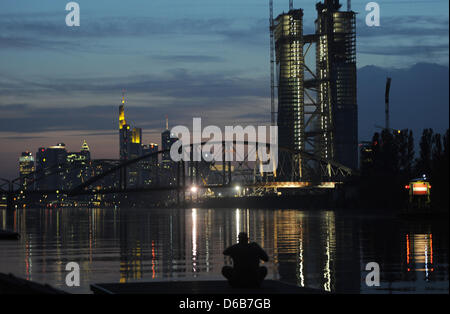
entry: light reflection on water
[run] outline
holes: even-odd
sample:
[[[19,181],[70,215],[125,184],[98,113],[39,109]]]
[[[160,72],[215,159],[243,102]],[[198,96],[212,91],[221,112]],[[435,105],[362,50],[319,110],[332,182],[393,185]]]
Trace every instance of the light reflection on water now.
[[[0,272],[13,274],[34,281],[47,283],[70,292],[79,293],[90,293],[90,283],[165,280],[204,280],[221,278],[220,272],[223,265],[231,263],[222,254],[224,248],[236,242],[238,233],[243,231],[248,233],[251,240],[259,243],[268,253],[270,260],[267,264],[269,278],[295,283],[300,286],[316,288],[336,292],[391,293],[420,292],[448,293],[448,224],[439,222],[408,222],[389,217],[370,217],[346,215],[329,211],[218,209],[164,209],[159,210],[127,209],[64,209],[21,209],[7,215],[2,209],[0,225],[21,233],[21,241],[0,241]],[[81,270],[81,286],[77,288],[65,287],[65,265],[72,261],[79,263]],[[378,262],[381,268],[381,286],[377,288],[365,286],[365,265],[373,261]]]

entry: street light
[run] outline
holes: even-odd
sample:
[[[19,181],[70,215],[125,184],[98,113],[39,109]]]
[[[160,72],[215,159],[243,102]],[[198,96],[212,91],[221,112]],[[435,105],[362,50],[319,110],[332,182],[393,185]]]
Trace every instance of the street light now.
[[[191,188],[191,192],[194,193],[196,193],[198,189],[196,186],[192,186]]]
[[[240,196],[240,191],[241,187],[238,185],[236,186],[235,187],[236,192],[237,190],[237,195]]]

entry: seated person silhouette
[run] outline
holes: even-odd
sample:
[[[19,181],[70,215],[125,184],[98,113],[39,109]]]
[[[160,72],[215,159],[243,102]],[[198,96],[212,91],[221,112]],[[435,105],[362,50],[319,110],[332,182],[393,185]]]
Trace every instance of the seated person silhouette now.
[[[223,254],[232,258],[234,267],[226,266],[223,267],[222,272],[223,276],[228,279],[229,282],[232,287],[243,287],[241,288],[259,287],[267,274],[267,268],[259,265],[260,260],[267,262],[269,259],[265,251],[255,242],[249,243],[247,233],[243,232],[238,235],[238,244],[235,244],[224,250]]]

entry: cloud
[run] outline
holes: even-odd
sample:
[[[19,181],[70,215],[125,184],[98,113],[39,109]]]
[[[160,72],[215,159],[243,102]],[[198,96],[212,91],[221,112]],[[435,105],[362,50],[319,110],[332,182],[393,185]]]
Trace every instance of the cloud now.
[[[127,116],[134,125],[148,129],[156,129],[161,128],[163,118],[167,113],[177,123],[188,121],[194,116],[206,116],[211,115],[224,123],[241,117],[250,118],[259,112],[261,107],[268,103],[268,77],[251,78],[229,73],[204,73],[180,68],[171,70],[160,74],[131,76],[118,78],[108,78],[98,77],[86,79],[67,78],[32,80],[27,81],[2,78],[0,82],[0,92],[13,98],[22,95],[28,102],[17,103],[5,102],[6,97],[0,101],[0,132],[18,132],[22,133],[52,131],[77,130],[111,130],[117,128],[117,105],[120,99],[113,97],[125,86],[132,100],[127,103]],[[49,99],[60,99],[64,102],[60,105],[51,105]]]
[[[77,45],[66,40],[52,40],[40,38],[27,37],[23,36],[8,36],[0,35],[0,48],[3,49],[38,49],[48,49],[52,50],[61,51],[69,49],[71,50],[76,49]]]
[[[437,43],[428,45],[424,44],[418,44],[399,46],[401,45],[384,46],[380,46],[376,45],[370,46],[368,45],[358,49],[358,53],[370,54],[373,55],[396,56],[411,57],[409,56],[426,57],[431,57],[437,55],[437,56],[445,54],[448,56],[449,47],[448,44],[441,44]]]
[[[369,27],[365,25],[364,17],[357,19],[357,53],[364,56],[360,59],[365,65],[370,64],[371,60],[378,60],[385,65],[400,66],[409,66],[418,62],[434,62],[442,64],[448,64],[449,43],[448,38],[448,16],[441,15],[437,15],[432,18],[425,16],[406,16],[382,17],[380,27]]]
[[[264,97],[268,95],[266,77],[245,77],[226,72],[208,73],[179,68],[169,70],[160,74],[137,75],[113,78],[109,77],[74,78],[43,79],[37,80],[8,80],[5,76],[0,82],[0,92],[5,95],[44,95],[50,93],[68,94],[87,93],[115,93],[125,87],[129,93],[143,93],[154,96],[191,99],[207,99],[211,101],[225,99],[248,97]]]
[[[0,27],[4,36],[0,38],[0,48],[16,48],[31,47],[40,49],[61,47],[67,49],[73,49],[75,45],[83,44],[77,49],[93,50],[87,43],[93,40],[102,40],[125,38],[130,39],[135,38],[165,40],[170,36],[171,40],[179,36],[180,38],[202,36],[214,39],[224,40],[247,45],[258,42],[257,38],[262,39],[262,35],[267,31],[267,21],[259,19],[248,20],[246,24],[238,24],[234,19],[226,18],[195,19],[191,18],[166,19],[150,17],[106,17],[84,18],[82,27],[68,27],[57,18],[48,18],[43,20],[40,16],[37,18],[29,15],[9,17],[4,15],[0,22]]]
[[[365,15],[363,15],[357,19],[357,32],[358,36],[363,38],[367,37],[371,38],[380,37],[385,39],[391,37],[399,36],[404,38],[407,36],[412,39],[416,39],[419,37],[425,37],[429,36],[436,37],[448,37],[449,31],[448,24],[449,26],[449,21],[448,16],[440,16],[438,15],[432,18],[432,19],[426,16],[406,16],[384,17],[380,20],[380,27],[368,27],[365,23]]]
[[[182,63],[194,65],[200,63],[227,63],[223,56],[214,55],[214,49],[226,45],[234,50],[241,49],[254,49],[266,53],[268,48],[268,20],[263,18],[254,18],[243,20],[236,20],[229,18],[183,18],[129,17],[111,16],[107,17],[89,16],[84,18],[82,27],[66,27],[58,17],[49,14],[43,17],[28,15],[10,17],[3,15],[0,24],[2,31],[0,38],[0,48],[5,49],[28,50],[41,49],[64,53],[84,52],[105,55],[139,55],[144,50],[149,49],[152,61],[162,64]],[[430,60],[448,65],[448,16],[438,14],[432,18],[428,16],[408,16],[382,17],[381,27],[366,27],[365,22],[365,15],[357,15],[357,44],[358,52],[368,56],[387,56],[393,58],[404,55],[409,57],[409,65],[417,62]],[[157,43],[159,47],[166,47],[168,53],[155,52],[153,43]],[[313,32],[313,23],[307,23],[304,30],[305,35]],[[170,55],[171,49],[175,49],[174,44],[177,40],[181,48],[177,54]],[[195,44],[198,51],[211,51],[211,53],[192,54],[191,48]],[[118,44],[121,39],[125,40],[126,45]],[[389,62],[394,65],[396,59]]]
[[[126,118],[133,125],[152,132],[157,132],[162,129],[165,114],[169,115],[171,124],[189,124],[193,116],[206,119],[205,123],[223,125],[247,122],[264,123],[270,120],[268,86],[266,78],[248,79],[244,77],[215,74],[194,73],[180,69],[161,76],[137,76],[130,79],[127,89],[131,99],[126,104]],[[37,95],[38,100],[43,98],[42,103],[28,104],[24,103],[14,104],[0,103],[0,132],[28,133],[50,131],[58,132],[67,130],[89,132],[95,134],[99,132],[107,133],[117,129],[118,100],[108,94],[119,94],[122,79],[103,82],[100,77],[86,82],[68,79],[37,84],[46,90],[53,87],[53,91],[67,96],[67,90],[73,89],[73,93],[87,92],[82,96],[74,97],[73,103],[62,106],[45,106],[45,97]],[[418,120],[415,124],[425,127],[439,121],[439,125],[446,124],[442,117],[448,117],[443,110],[448,112],[448,93],[444,86],[448,80],[448,67],[426,64],[420,64],[404,70],[388,70],[376,67],[364,67],[358,71],[358,89],[360,113],[364,116],[362,126],[376,123],[365,121],[365,117],[370,120],[377,115],[381,117],[383,110],[376,110],[383,101],[384,79],[389,75],[393,77],[392,97],[393,103],[393,122],[397,113],[399,121],[407,113],[410,117],[408,121]],[[90,99],[98,99],[102,102],[108,96],[112,101],[89,105]],[[154,95],[161,96],[160,101],[153,100]],[[403,113],[395,111],[407,105]],[[379,98],[373,99],[374,94]],[[96,85],[96,81],[102,84]]]
[[[215,56],[199,55],[155,55],[151,57],[151,58],[155,60],[170,63],[209,63],[214,62],[218,63],[226,61],[224,60],[226,59],[219,57]]]

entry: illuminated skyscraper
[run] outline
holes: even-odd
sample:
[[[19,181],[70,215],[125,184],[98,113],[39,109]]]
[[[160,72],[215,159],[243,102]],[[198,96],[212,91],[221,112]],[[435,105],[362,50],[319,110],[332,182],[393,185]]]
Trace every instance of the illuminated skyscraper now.
[[[277,121],[278,129],[278,146],[295,151],[305,150],[305,139],[304,94],[303,83],[304,75],[303,38],[303,10],[298,10],[291,10],[287,13],[283,13],[276,18],[274,24],[274,32],[278,81],[278,117]],[[292,155],[286,152],[280,151],[280,158],[281,176],[286,180],[293,180],[294,174]]]
[[[90,150],[88,144],[84,139],[80,152],[67,152],[67,163],[68,167],[66,173],[66,188],[71,189],[76,187],[86,181],[90,177],[91,173],[91,165]]]
[[[32,174],[35,170],[35,166],[33,154],[31,152],[25,151],[27,152],[22,152],[21,156],[19,158],[19,164],[20,182],[23,189],[33,189],[34,184],[33,181],[34,178]]]
[[[356,38],[355,15],[354,11],[339,11],[340,7],[339,0],[324,0],[324,3],[320,2],[316,4],[317,13],[316,26],[316,70],[318,94],[318,103],[322,114],[320,119],[321,139],[320,154],[325,158],[334,160],[346,166],[356,169],[358,165],[358,138],[356,86]]]
[[[278,78],[278,115],[279,145],[288,148],[295,150],[300,150],[304,149],[304,108],[303,81],[303,70],[304,62],[303,55],[302,28],[303,10],[292,10],[287,13],[282,14],[276,18],[274,31],[276,47],[276,58]]]
[[[81,152],[80,153],[85,156],[86,156],[87,161],[88,160],[90,160],[90,149],[86,141],[87,140],[84,140],[81,148]]]
[[[119,134],[120,156],[120,160],[131,160],[139,157],[143,155],[142,134],[142,129],[134,127],[132,128],[130,124],[128,124],[125,118],[125,96],[123,92],[121,105],[119,107]],[[131,164],[126,170],[126,173],[122,173],[122,176],[126,176],[127,185],[137,187],[142,181],[142,163]]]
[[[132,136],[132,132],[130,130],[130,125],[128,125],[125,119],[124,104],[125,106],[125,96],[123,93],[122,98],[122,102],[120,106],[119,107],[119,134],[120,140],[119,138],[120,152],[120,159],[123,160],[127,160],[129,156],[129,144],[131,141]]]
[[[132,143],[137,144],[141,144],[142,134],[142,129],[140,128],[133,128],[132,131]]]
[[[145,185],[149,185],[153,184],[157,182],[159,178],[156,174],[158,173],[158,154],[156,154],[158,151],[158,144],[150,143],[150,144],[141,146],[143,151],[142,154],[147,155],[153,153],[155,154],[150,157],[145,159],[140,162],[142,171],[142,183]]]

